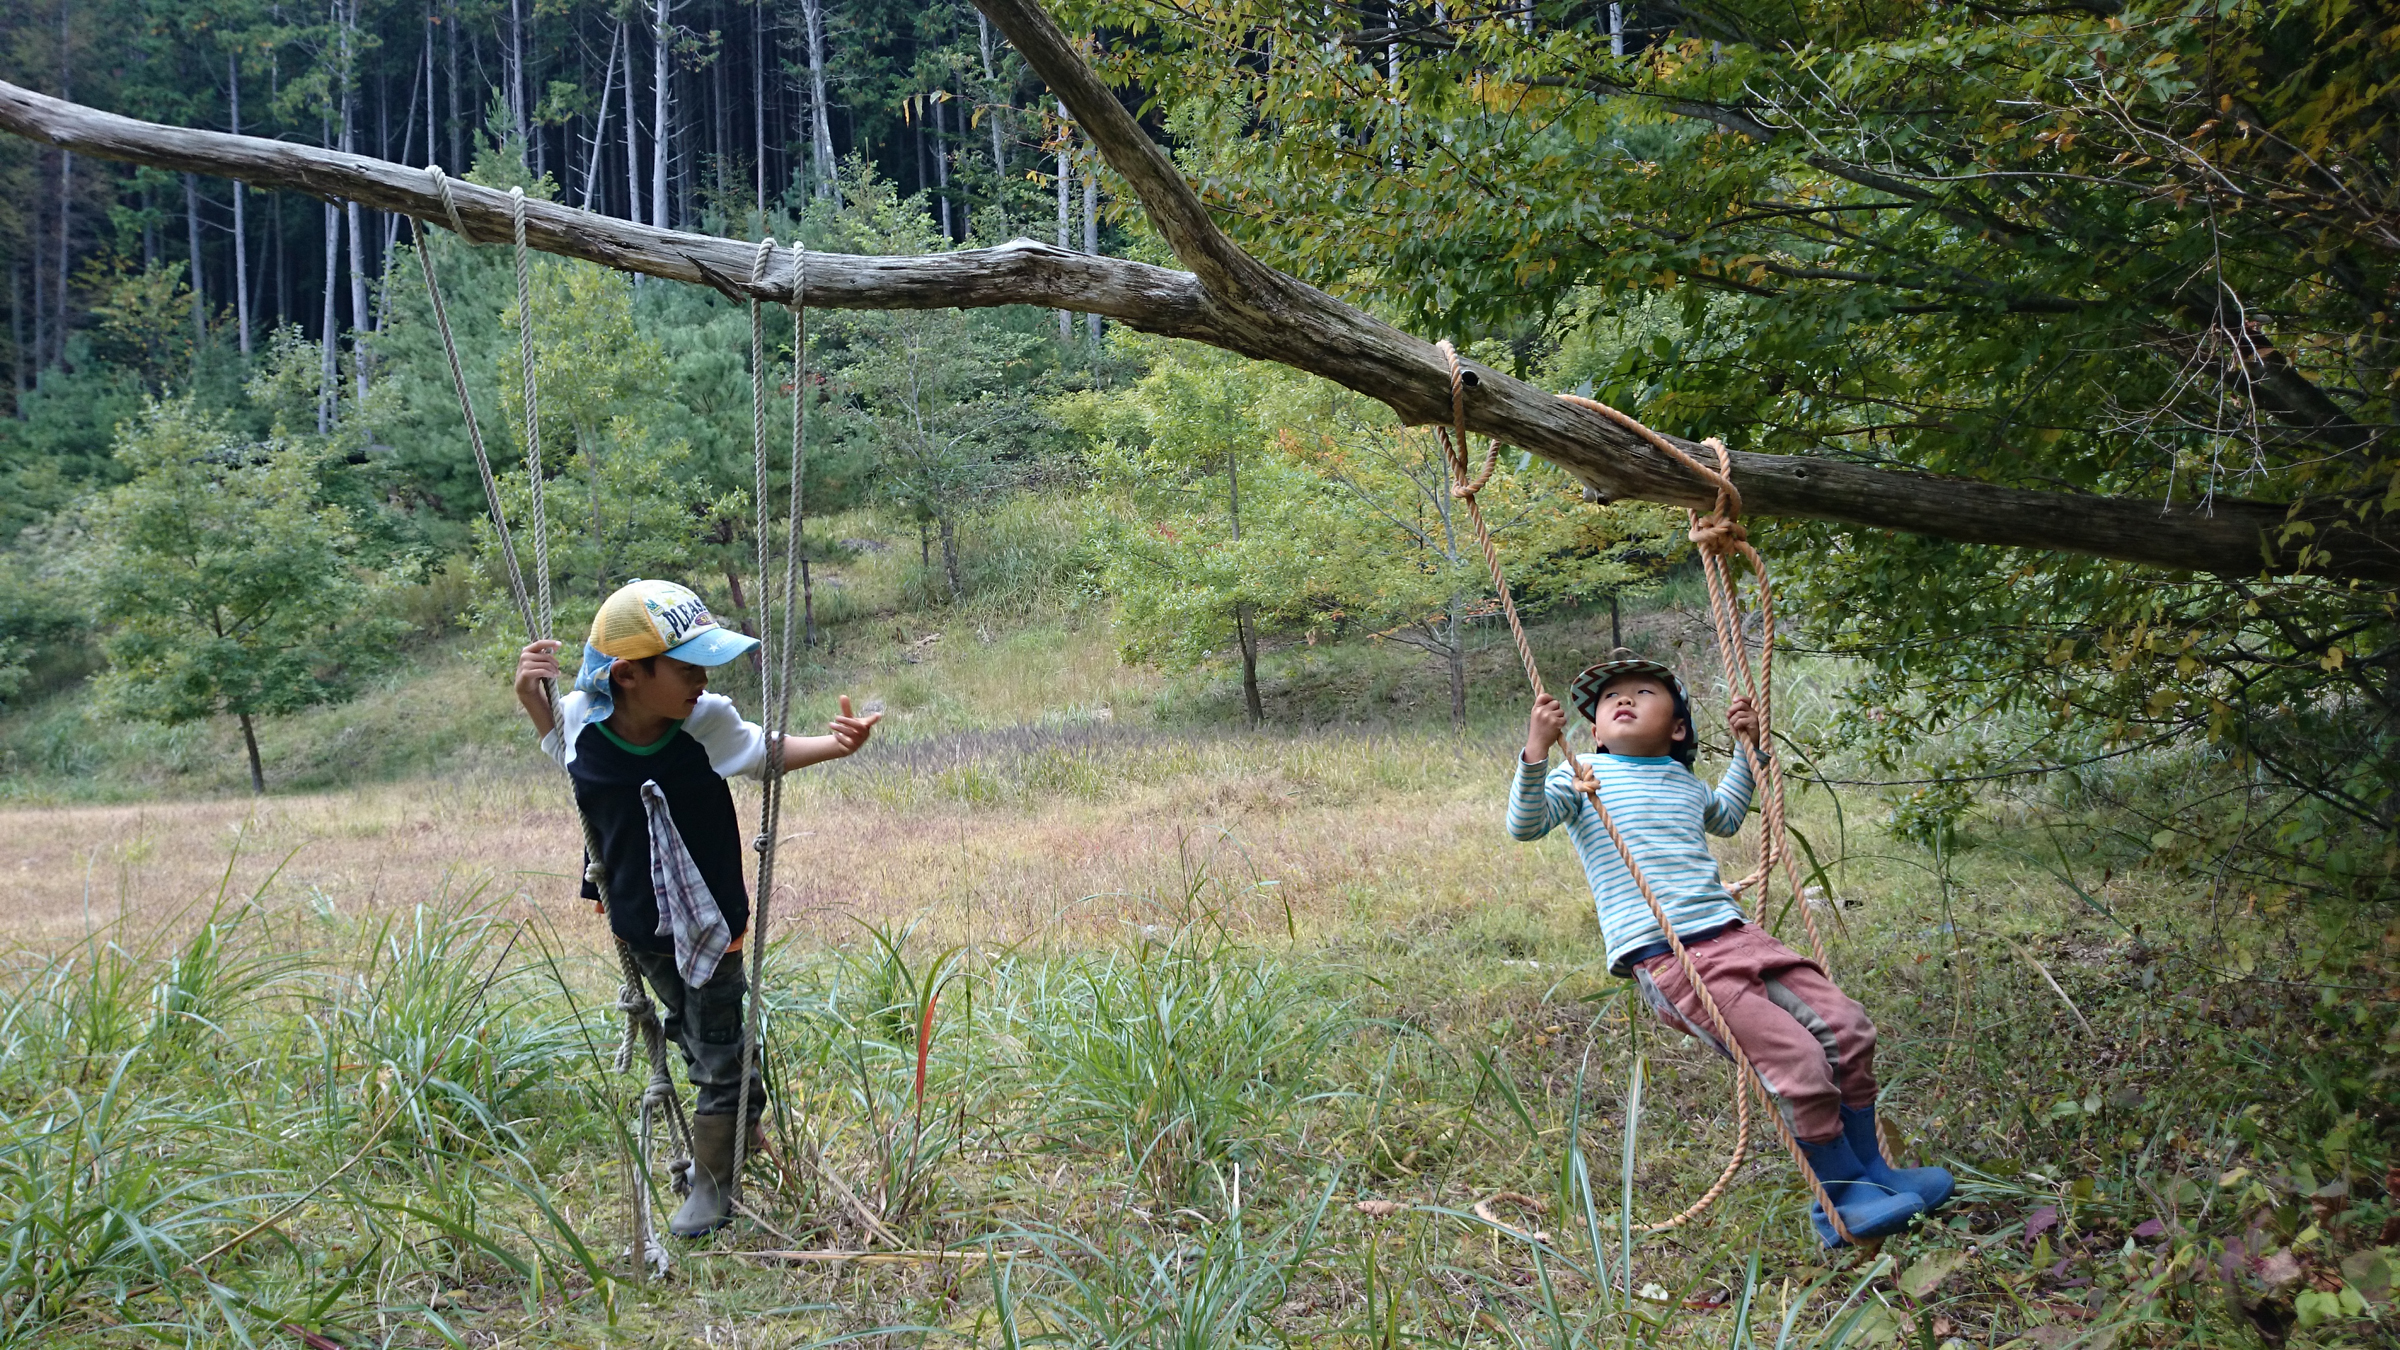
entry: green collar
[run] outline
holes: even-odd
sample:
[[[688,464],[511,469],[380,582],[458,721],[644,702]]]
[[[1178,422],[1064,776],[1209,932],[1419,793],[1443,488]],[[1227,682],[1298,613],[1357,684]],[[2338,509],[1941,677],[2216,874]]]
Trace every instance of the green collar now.
[[[666,733],[648,745],[642,746],[633,745],[614,732],[603,722],[595,722],[591,724],[616,746],[628,753],[639,756],[653,755],[673,741],[682,723],[681,719],[669,721]]]

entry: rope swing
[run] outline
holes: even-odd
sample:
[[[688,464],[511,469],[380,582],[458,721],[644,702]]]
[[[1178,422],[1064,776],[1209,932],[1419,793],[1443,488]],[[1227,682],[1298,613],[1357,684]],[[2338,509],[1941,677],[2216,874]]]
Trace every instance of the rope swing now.
[[[1735,696],[1749,696],[1757,712],[1759,742],[1772,735],[1771,680],[1775,630],[1772,591],[1766,567],[1739,522],[1742,498],[1730,478],[1730,452],[1719,439],[1702,442],[1715,451],[1719,466],[1713,470],[1630,416],[1593,399],[1563,394],[1565,400],[1599,412],[1679,461],[1716,491],[1715,504],[1706,516],[1688,510],[1689,536],[1701,557],[1722,664]],[[1738,1131],[1732,1154],[1719,1177],[1695,1202],[1669,1219],[1634,1229],[1645,1234],[1679,1227],[1700,1215],[1729,1188],[1749,1146],[1749,1094],[1768,1099],[1767,1089],[1737,1040],[1602,800],[1596,778],[1562,736],[1560,745],[1576,789],[1589,803],[1617,851],[1713,1027],[1721,1050],[1737,1066],[1733,1094]],[[1464,408],[1467,375],[1451,342],[1436,344],[1448,367],[1453,422],[1437,428],[1453,479],[1451,495],[1466,506],[1524,670],[1537,700],[1547,693],[1477,497],[1495,473],[1500,446],[1492,437],[1481,472],[1473,472]],[[1735,897],[1757,885],[1763,910],[1766,881],[1781,863],[1797,897],[1801,881],[1788,845],[1783,784],[1778,761],[1744,740],[1739,748],[1765,789],[1761,799],[1762,835],[1758,867],[1728,888]],[[1743,635],[1741,615],[1726,559],[1738,553],[1756,576],[1763,635],[1762,657],[1754,670]],[[1769,1110],[1783,1143],[1837,1235],[1846,1244],[1853,1238],[1780,1111]],[[1823,940],[1805,903],[1801,907],[1816,964],[1828,970]]]
[[[772,516],[767,505],[766,352],[760,302],[751,300],[755,529],[759,583],[762,709],[769,765],[762,789],[754,917],[746,940],[750,980],[732,1186],[735,1199],[747,1152],[751,1078],[761,1057],[767,922],[774,878],[783,768],[782,737],[789,718],[804,464],[804,318],[800,300],[806,251],[795,249],[793,405],[789,460],[790,487],[780,633],[774,623]],[[418,261],[481,482],[513,605],[530,642],[551,639],[554,625],[542,456],[524,191],[514,187],[509,193],[526,471],[530,493],[533,586],[529,592],[438,280],[425,219],[411,217]],[[636,1105],[635,1131],[621,1176],[627,1199],[628,1250],[639,1275],[665,1277],[672,1264],[652,1213],[650,1167],[663,1120],[674,1191],[687,1193],[691,1163],[691,1129],[671,1074],[666,1034],[630,946],[618,939],[615,944],[622,979],[615,1007],[626,1019],[614,1066],[618,1072],[632,1071],[639,1053],[649,1073]],[[475,244],[456,207],[448,177],[437,164],[427,171],[456,236]],[[585,877],[605,899],[606,880],[594,834],[578,809],[588,861]],[[761,241],[752,270],[753,284],[762,284],[775,252],[772,238]],[[562,725],[558,690],[546,680],[543,689],[555,725]]]

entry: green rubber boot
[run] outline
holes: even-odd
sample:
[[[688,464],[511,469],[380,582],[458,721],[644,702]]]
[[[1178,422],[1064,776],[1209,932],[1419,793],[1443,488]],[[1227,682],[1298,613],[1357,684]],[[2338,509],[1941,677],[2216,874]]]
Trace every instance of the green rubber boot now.
[[[737,1116],[729,1115],[697,1115],[691,1118],[692,1160],[689,1195],[669,1221],[669,1233],[679,1238],[699,1238],[720,1229],[730,1221]]]

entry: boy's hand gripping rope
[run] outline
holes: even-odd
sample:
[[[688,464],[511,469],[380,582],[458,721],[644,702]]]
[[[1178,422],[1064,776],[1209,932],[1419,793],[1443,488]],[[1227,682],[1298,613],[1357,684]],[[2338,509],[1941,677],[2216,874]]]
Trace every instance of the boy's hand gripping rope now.
[[[1717,451],[1721,468],[1712,471],[1631,417],[1592,399],[1564,396],[1614,419],[1686,465],[1717,490],[1716,508],[1705,518],[1691,512],[1690,536],[1701,555],[1728,681],[1757,707],[1759,741],[1771,735],[1771,709],[1749,659],[1724,562],[1725,554],[1738,551],[1751,565],[1758,581],[1766,650],[1761,667],[1770,678],[1774,633],[1771,598],[1764,565],[1738,521],[1740,496],[1730,479],[1730,451],[1713,439],[1705,443]],[[1618,852],[1736,1070],[1737,1141],[1725,1170],[1697,1201],[1673,1217],[1637,1231],[1654,1232],[1680,1226],[1700,1214],[1727,1190],[1746,1152],[1749,1132],[1748,1088],[1766,1096],[1763,1081],[1749,1061],[1602,800],[1596,777],[1562,737],[1559,743],[1576,788],[1590,804]],[[1438,429],[1453,478],[1452,496],[1465,504],[1528,680],[1538,700],[1546,691],[1477,498],[1495,472],[1500,444],[1493,438],[1481,471],[1473,474],[1464,411],[1466,373],[1451,342],[1437,344],[1449,368],[1453,420]],[[1770,783],[1762,801],[1764,836],[1758,869],[1729,888],[1736,894],[1765,880],[1775,862],[1783,860],[1799,895],[1797,873],[1784,848],[1783,796],[1779,767],[1747,741],[1741,750]],[[1780,1110],[1770,1112],[1783,1143],[1837,1235],[1845,1242],[1853,1241],[1836,1207],[1808,1163]],[[1826,965],[1821,938],[1803,903],[1813,951],[1820,968]]]

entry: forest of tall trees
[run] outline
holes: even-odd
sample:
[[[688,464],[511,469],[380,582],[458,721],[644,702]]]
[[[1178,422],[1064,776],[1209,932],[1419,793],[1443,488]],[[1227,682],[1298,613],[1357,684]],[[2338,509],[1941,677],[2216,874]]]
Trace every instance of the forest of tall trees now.
[[[948,239],[1034,234],[1088,249],[1097,245],[1096,191],[1040,86],[970,6],[870,0],[656,0],[650,3],[335,0],[313,7],[249,0],[191,5],[146,0],[57,0],[0,14],[0,78],[155,121],[296,141],[464,174],[496,138],[515,142],[532,175],[552,179],[561,201],[658,226],[739,231],[788,197],[837,193],[840,162],[856,156],[906,194],[921,193],[935,228]],[[313,341],[380,326],[375,287],[402,227],[396,217],[192,175],[126,170],[12,140],[0,146],[0,255],[8,259],[7,399],[23,399],[43,371],[69,366],[109,279],[97,267],[183,263],[195,325],[225,324],[245,355],[268,330],[294,324]]]

